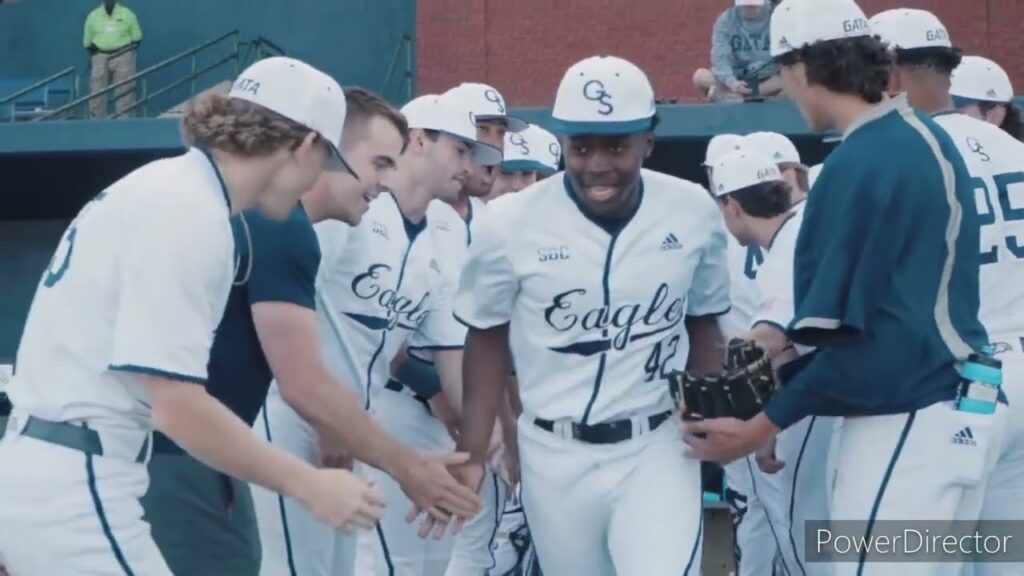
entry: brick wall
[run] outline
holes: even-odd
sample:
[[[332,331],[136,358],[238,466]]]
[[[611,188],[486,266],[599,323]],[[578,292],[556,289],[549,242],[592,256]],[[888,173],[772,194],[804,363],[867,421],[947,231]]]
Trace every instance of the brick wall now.
[[[600,52],[618,55],[636,62],[650,74],[659,98],[695,98],[690,79],[695,68],[707,65],[712,23],[723,8],[732,5],[731,0],[418,0],[417,30],[419,91],[423,93],[443,90],[463,80],[493,83],[514,106],[550,104],[562,72],[574,61]],[[947,26],[954,41],[967,52],[994,57],[1009,71],[1019,93],[1024,91],[1024,37],[1019,28],[1024,19],[1024,0],[860,0],[868,16],[891,7],[909,7],[933,10]]]

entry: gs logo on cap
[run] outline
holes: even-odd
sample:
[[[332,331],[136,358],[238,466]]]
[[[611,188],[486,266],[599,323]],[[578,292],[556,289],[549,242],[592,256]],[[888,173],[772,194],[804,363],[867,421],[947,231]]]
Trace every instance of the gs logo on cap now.
[[[497,105],[499,114],[506,114],[506,110],[505,105],[501,97],[495,90],[491,89],[484,90],[484,98],[489,101]]]
[[[528,156],[530,153],[530,149],[525,139],[521,134],[512,132],[514,133],[509,133],[508,139],[510,144],[514,145],[520,148],[521,154],[524,156]]]
[[[612,95],[608,93],[602,81],[596,80],[590,80],[583,85],[583,96],[588,100],[597,102],[602,106],[596,111],[600,114],[606,116],[610,114],[614,111],[614,107],[612,103]]]
[[[556,165],[561,157],[561,150],[559,144],[555,142],[551,142],[548,147],[549,152],[554,158]]]

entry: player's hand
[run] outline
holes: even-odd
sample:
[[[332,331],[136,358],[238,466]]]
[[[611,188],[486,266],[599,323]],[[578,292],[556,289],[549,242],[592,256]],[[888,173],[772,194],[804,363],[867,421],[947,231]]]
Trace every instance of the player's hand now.
[[[739,80],[735,80],[729,84],[729,90],[737,94],[744,95],[749,95],[753,92],[749,87],[745,81]]]
[[[428,400],[432,415],[442,422],[445,426],[449,435],[453,440],[458,441],[459,430],[461,423],[459,418],[456,412],[443,394],[438,393]]]
[[[688,457],[725,464],[752,453],[771,437],[778,433],[778,428],[762,413],[747,421],[729,417],[683,422],[682,426],[685,442],[689,447],[685,453]]]
[[[429,513],[421,519],[418,534],[422,539],[432,535],[435,540],[440,540],[448,529],[450,523],[452,534],[458,534],[467,520],[473,518],[475,514],[466,516],[458,515],[446,518],[436,514]],[[461,464],[450,467],[451,473],[464,488],[471,490],[474,494],[478,494],[483,481],[485,470],[483,464],[466,462]],[[413,523],[421,514],[422,510],[414,508],[406,515],[406,522]]]
[[[372,530],[383,513],[385,503],[380,489],[372,482],[359,477],[347,470],[335,469],[316,469],[308,473],[307,477],[302,479],[295,497],[320,521],[344,532],[349,533],[356,529]]]
[[[759,469],[766,474],[775,474],[784,468],[786,462],[777,459],[776,448],[776,438],[773,437],[755,451],[755,456]]]
[[[405,493],[413,503],[417,516],[423,512],[428,512],[430,516],[447,521],[452,514],[470,518],[480,510],[480,503],[477,492],[466,487],[450,472],[469,460],[469,455],[465,453],[442,453],[423,456],[418,455],[398,471],[395,478]]]

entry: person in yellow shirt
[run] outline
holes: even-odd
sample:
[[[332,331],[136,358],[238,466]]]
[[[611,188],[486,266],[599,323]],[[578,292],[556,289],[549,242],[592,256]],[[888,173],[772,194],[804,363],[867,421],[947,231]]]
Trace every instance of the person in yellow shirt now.
[[[89,13],[84,24],[84,47],[91,55],[90,91],[94,93],[134,75],[136,71],[136,48],[142,39],[142,32],[135,14],[116,0],[103,0],[103,4]],[[134,81],[114,91],[115,109],[119,114],[134,105]],[[107,113],[107,96],[102,96],[90,100],[90,115],[94,118],[104,118]]]

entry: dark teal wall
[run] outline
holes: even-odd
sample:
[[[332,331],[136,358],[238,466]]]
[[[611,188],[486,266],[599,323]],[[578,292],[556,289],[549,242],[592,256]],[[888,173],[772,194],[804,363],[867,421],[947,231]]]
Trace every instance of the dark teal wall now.
[[[415,28],[416,0],[126,0],[125,4],[138,14],[144,34],[139,63],[140,69],[228,31],[238,28],[245,37],[262,35],[280,45],[291,55],[303,59],[333,75],[344,85],[358,84],[378,91],[383,88],[386,72],[397,44],[403,34],[413,35]],[[0,77],[42,77],[70,65],[76,65],[85,70],[87,56],[81,46],[83,25],[86,14],[100,2],[93,0],[25,0],[19,4],[0,6],[0,65]]]

